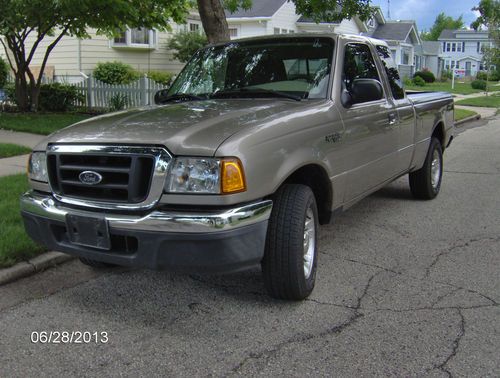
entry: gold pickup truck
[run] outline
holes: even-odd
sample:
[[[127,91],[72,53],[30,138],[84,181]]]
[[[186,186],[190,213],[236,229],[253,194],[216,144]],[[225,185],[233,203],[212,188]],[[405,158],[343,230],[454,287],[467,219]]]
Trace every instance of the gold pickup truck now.
[[[95,267],[117,265],[195,272],[232,272],[261,265],[266,289],[274,298],[303,299],[313,291],[316,276],[319,226],[330,222],[337,211],[346,209],[361,199],[402,175],[409,174],[410,190],[417,199],[433,199],[440,191],[443,168],[443,153],[453,138],[453,99],[446,93],[406,94],[386,42],[358,36],[306,34],[245,39],[209,46],[197,52],[169,88],[156,94],[156,105],[109,114],[84,121],[50,135],[34,149],[29,164],[30,191],[22,196],[21,204],[26,230],[33,239],[51,249],[79,256],[82,262]]]

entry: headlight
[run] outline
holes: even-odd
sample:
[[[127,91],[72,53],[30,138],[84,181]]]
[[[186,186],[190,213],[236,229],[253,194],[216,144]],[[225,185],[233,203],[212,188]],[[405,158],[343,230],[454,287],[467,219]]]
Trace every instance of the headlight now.
[[[167,192],[174,193],[191,193],[214,194],[227,194],[241,192],[246,190],[244,175],[242,165],[239,159],[233,158],[216,159],[214,158],[197,158],[181,157],[173,160],[165,188]]]
[[[39,181],[44,182],[48,182],[48,180],[46,154],[45,152],[33,152],[30,157],[28,165],[28,175],[31,180]]]

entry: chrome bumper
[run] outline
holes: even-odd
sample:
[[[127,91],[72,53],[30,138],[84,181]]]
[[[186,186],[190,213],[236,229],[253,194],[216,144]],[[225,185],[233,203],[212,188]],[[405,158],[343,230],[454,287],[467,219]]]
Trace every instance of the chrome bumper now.
[[[98,215],[104,215],[109,227],[123,230],[190,233],[204,233],[217,232],[236,229],[268,220],[272,209],[272,200],[261,201],[242,206],[224,210],[209,212],[193,212],[163,211],[155,210],[144,216],[137,216],[121,214],[107,214],[102,211],[89,211],[71,208],[56,202],[51,195],[43,195],[30,190],[20,197],[21,211],[47,218],[54,221],[66,222],[66,214],[94,217]]]

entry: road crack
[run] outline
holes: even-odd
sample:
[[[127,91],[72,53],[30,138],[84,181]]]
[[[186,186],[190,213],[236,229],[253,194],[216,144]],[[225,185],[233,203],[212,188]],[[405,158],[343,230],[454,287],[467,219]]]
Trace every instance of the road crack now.
[[[264,359],[267,361],[278,353],[287,346],[293,344],[300,344],[315,339],[321,338],[332,335],[339,334],[349,327],[356,323],[356,322],[365,315],[360,310],[364,299],[367,295],[370,288],[375,277],[384,271],[382,268],[369,277],[361,295],[357,299],[356,306],[345,306],[328,303],[323,303],[313,300],[307,300],[321,304],[325,304],[344,307],[352,311],[351,315],[344,323],[337,324],[319,333],[309,333],[296,335],[276,345],[271,348],[256,352],[251,352],[236,365],[231,370],[228,374],[238,374],[243,367],[251,360],[259,360]]]

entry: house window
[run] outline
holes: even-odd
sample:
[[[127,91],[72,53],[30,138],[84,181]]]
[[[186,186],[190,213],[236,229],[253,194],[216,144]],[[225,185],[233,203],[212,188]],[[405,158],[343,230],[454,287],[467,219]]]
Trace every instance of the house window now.
[[[238,37],[238,29],[236,28],[229,28],[229,34],[231,38],[235,38]]]
[[[373,17],[369,19],[367,23],[367,26],[371,28],[375,26],[375,22]]]
[[[293,30],[289,30],[288,33],[291,34],[295,33],[295,31]]]
[[[402,52],[402,56],[401,63],[405,65],[409,65],[410,63],[410,51],[407,49],[403,49]]]
[[[459,42],[457,44],[457,52],[462,52],[462,44],[463,43]]]
[[[287,34],[287,29],[281,29],[281,34]]]
[[[189,23],[189,31],[192,32],[199,32],[200,30],[200,25],[195,23]]]
[[[446,44],[446,52],[450,52],[451,50],[451,44],[452,43],[448,42]]]
[[[112,40],[112,47],[129,47],[144,48],[142,47],[154,48],[156,45],[156,31],[151,29],[145,28],[132,28],[122,32]]]
[[[452,43],[451,50],[453,52],[457,51],[456,50],[456,43]]]
[[[274,34],[280,34],[280,28],[274,28]]]

